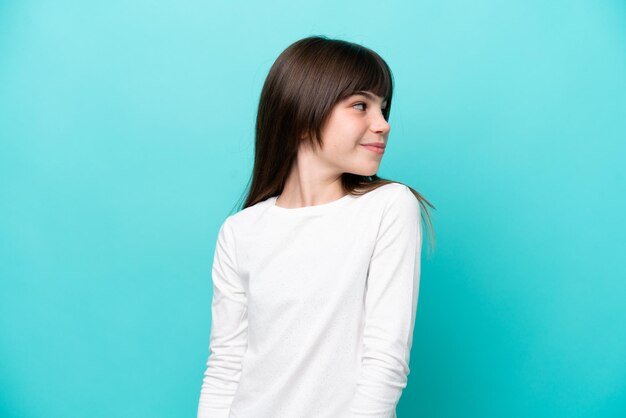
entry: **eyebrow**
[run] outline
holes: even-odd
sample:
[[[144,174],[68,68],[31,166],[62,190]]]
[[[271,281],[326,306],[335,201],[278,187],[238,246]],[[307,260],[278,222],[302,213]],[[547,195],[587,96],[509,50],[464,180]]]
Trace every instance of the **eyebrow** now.
[[[377,100],[377,96],[367,91],[358,91],[353,94],[358,95],[363,95],[369,98],[373,101],[375,101]],[[384,103],[388,100],[384,98],[383,100],[383,104]]]

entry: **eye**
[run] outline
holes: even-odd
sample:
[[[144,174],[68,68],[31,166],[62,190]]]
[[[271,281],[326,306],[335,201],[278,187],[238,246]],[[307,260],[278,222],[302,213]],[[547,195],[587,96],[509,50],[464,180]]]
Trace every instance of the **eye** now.
[[[367,106],[367,104],[363,102],[361,102],[354,104],[353,107],[356,106],[362,106],[365,107],[361,110],[365,110],[365,109]],[[386,106],[382,106],[384,107],[381,107],[381,112],[383,112],[383,114],[386,110]]]

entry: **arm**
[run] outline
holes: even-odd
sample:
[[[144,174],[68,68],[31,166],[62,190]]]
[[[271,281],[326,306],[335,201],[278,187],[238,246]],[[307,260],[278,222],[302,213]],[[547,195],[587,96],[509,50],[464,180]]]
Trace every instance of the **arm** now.
[[[420,259],[422,239],[419,202],[406,185],[388,204],[383,215],[368,272],[365,299],[365,318],[363,336],[363,353],[360,373],[358,377],[356,391],[350,406],[350,417],[387,418],[394,418],[396,405],[406,385],[409,372],[409,362],[417,304],[420,274]]]
[[[227,418],[241,375],[243,357],[247,348],[247,297],[237,270],[236,257],[233,232],[227,218],[220,229],[214,254],[212,273],[213,290],[211,332],[209,347],[210,352],[201,388],[197,418]]]

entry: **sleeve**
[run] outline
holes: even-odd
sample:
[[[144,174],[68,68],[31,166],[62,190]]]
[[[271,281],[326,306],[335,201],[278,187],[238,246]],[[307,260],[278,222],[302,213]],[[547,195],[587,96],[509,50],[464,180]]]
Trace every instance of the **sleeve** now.
[[[212,273],[213,292],[211,309],[212,315],[209,348],[209,355],[201,387],[197,418],[228,418],[230,407],[239,383],[242,369],[243,357],[247,349],[247,296],[237,270],[234,235],[227,218],[220,228],[213,258]]]
[[[403,390],[406,386],[409,372],[409,363],[417,305],[420,274],[420,260],[422,241],[419,201],[405,185],[402,190],[391,200],[384,211],[366,279],[365,312],[363,336],[363,354],[355,392],[350,405],[350,417],[387,418],[396,418],[395,409]]]

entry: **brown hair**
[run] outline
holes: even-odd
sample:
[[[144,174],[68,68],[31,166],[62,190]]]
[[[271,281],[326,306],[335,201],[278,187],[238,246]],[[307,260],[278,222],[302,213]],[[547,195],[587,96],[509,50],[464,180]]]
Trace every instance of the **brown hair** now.
[[[281,193],[301,141],[322,142],[321,131],[335,104],[358,91],[367,90],[387,99],[387,105],[383,112],[384,118],[388,120],[391,107],[393,88],[393,77],[388,64],[375,52],[361,45],[320,35],[303,38],[291,44],[281,53],[273,64],[265,80],[260,97],[256,121],[255,155],[253,171],[249,182],[250,186],[243,209]],[[373,190],[387,183],[398,182],[373,175],[364,176],[343,172],[341,179],[344,191],[357,196]],[[426,213],[434,243],[434,238],[432,222],[426,205],[437,209],[418,192],[407,185],[423,207],[422,218]]]

